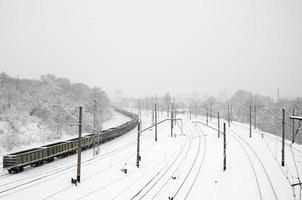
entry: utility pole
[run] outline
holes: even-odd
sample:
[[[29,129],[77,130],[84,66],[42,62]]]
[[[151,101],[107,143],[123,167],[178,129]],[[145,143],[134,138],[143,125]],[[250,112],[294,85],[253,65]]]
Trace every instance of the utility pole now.
[[[80,183],[81,165],[81,146],[82,128],[82,106],[79,107],[79,117],[77,118],[72,115],[67,109],[62,106],[58,104],[53,105],[59,107],[72,119],[77,122],[78,126],[78,142],[77,159],[77,175],[76,179],[71,178],[71,183],[75,184]]]
[[[157,143],[157,105],[156,102],[154,106],[156,107],[154,107],[155,115],[155,140]]]
[[[282,112],[282,149],[281,151],[282,155],[282,159],[281,164],[284,168],[285,149],[285,110],[283,107]]]
[[[208,112],[208,108],[206,108],[206,124],[208,127],[208,114],[209,116]]]
[[[249,108],[249,136],[251,139],[252,135],[252,105],[250,105]]]
[[[99,153],[99,141],[98,126],[97,109],[97,103],[95,99],[94,101],[94,105],[93,122],[93,136],[94,134],[93,138],[94,142],[93,140],[93,156],[98,155]]]
[[[228,104],[227,110],[228,114],[227,112],[228,116],[228,125],[230,128],[230,105]]]
[[[256,113],[257,109],[255,104],[254,106],[254,129],[258,128],[257,127],[257,111]]]
[[[140,122],[138,123],[137,136],[137,154],[136,165],[139,169],[139,163],[141,159],[140,152]]]
[[[167,103],[167,119],[169,116],[169,112],[170,114],[169,107],[169,103]]]
[[[77,168],[77,182],[80,183],[81,169],[81,145],[82,129],[82,106],[80,106],[79,109],[79,119],[78,123],[79,128],[78,133],[79,133],[78,140],[78,151]]]
[[[220,136],[220,115],[218,111],[217,115],[218,123],[218,139]]]
[[[224,140],[223,145],[223,171],[227,170],[226,169],[226,125],[224,122],[223,127],[224,138],[223,142]]]
[[[292,120],[293,124],[292,125],[292,143],[296,142],[295,141],[295,120]],[[293,109],[293,116],[295,116],[295,109]]]

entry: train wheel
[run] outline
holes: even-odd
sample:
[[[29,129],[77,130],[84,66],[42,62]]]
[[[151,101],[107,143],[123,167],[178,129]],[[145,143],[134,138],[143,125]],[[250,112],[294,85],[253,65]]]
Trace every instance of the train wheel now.
[[[9,174],[14,174],[14,170],[12,169],[8,169]]]
[[[23,167],[19,167],[18,170],[18,172],[23,172],[24,170],[24,168]]]

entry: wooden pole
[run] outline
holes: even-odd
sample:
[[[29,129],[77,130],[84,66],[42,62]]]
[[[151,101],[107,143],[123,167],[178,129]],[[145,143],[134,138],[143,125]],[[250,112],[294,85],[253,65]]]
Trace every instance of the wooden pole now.
[[[281,161],[281,165],[284,167],[285,160],[284,162],[285,156],[285,110],[283,107],[282,112],[282,148],[281,153],[282,153],[281,157],[282,155]]]
[[[78,152],[77,163],[77,182],[81,183],[80,182],[81,170],[81,145],[82,129],[82,106],[80,106],[79,109],[79,122],[78,120],[79,125],[77,126],[79,126],[78,131],[79,135],[78,136],[78,150],[77,154]]]
[[[141,159],[140,154],[140,122],[138,123],[137,136],[137,154],[136,165],[139,169],[139,163]]]
[[[224,134],[222,135],[224,135],[223,150],[223,171],[227,170],[226,169],[226,125],[224,122],[223,126],[223,130]]]

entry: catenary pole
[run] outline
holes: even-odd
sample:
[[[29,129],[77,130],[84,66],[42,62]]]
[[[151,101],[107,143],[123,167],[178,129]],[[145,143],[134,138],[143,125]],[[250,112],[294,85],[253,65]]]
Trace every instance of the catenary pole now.
[[[80,182],[81,172],[81,145],[82,129],[82,106],[80,106],[79,109],[79,119],[78,123],[79,128],[78,133],[79,133],[78,138],[78,151],[77,168],[77,182],[81,183]]]

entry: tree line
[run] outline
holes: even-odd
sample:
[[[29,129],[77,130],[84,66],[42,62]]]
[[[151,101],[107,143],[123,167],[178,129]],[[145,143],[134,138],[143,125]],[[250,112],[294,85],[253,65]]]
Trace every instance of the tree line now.
[[[50,74],[42,75],[39,80],[23,79],[11,77],[3,72],[0,75],[0,147],[5,150],[9,151],[16,147],[24,146],[36,143],[43,143],[69,135],[76,135],[77,132],[70,118],[55,106],[57,104],[61,105],[70,111],[73,115],[77,117],[77,107],[82,105],[83,109],[84,131],[91,131],[92,127],[93,115],[94,110],[93,101],[96,100],[97,104],[97,113],[99,126],[101,129],[101,123],[111,117],[110,105],[110,101],[106,93],[97,87],[91,88],[82,83],[71,83],[69,79],[56,77]],[[60,127],[57,126],[60,121]]]

